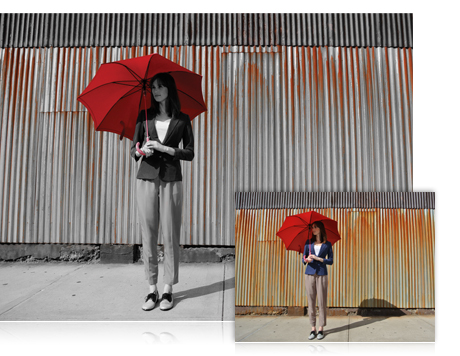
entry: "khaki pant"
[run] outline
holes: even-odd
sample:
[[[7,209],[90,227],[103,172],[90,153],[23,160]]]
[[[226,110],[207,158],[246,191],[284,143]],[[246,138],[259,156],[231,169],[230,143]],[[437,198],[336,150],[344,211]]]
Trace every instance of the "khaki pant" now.
[[[164,283],[171,285],[178,283],[179,254],[179,248],[183,194],[181,181],[171,182],[164,182],[158,178],[151,180],[137,179],[137,201],[142,233],[143,258],[146,278],[150,285],[157,284],[158,280],[158,260],[157,251],[159,227],[160,221],[164,244]]]
[[[316,327],[316,298],[318,298],[319,318],[319,326],[322,327],[326,326],[326,313],[327,299],[328,277],[327,275],[322,276],[305,274],[305,280],[308,302],[308,312],[310,323],[312,327]]]

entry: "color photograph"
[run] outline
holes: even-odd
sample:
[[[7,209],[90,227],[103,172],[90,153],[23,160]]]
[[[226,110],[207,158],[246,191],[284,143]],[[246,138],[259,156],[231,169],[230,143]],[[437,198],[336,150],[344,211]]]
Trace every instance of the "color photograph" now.
[[[236,193],[236,297],[235,342],[358,342],[435,342],[435,285],[434,262],[435,230],[435,193],[348,193],[309,192],[305,193]]]

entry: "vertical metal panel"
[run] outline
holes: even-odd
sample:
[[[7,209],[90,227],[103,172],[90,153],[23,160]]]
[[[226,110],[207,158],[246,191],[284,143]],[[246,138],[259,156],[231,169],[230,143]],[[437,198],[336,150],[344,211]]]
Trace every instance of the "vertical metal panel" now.
[[[327,307],[372,307],[385,308],[391,305],[398,308],[435,308],[434,255],[434,210],[424,209],[379,209],[328,208],[314,210],[337,221],[342,239],[334,245],[334,264],[328,267],[329,285]],[[304,268],[301,258],[301,253],[286,251],[282,242],[276,235],[284,220],[287,216],[304,212],[312,209],[241,209],[236,211],[236,276],[235,305],[240,306],[307,306],[307,299],[304,284]]]
[[[229,45],[248,46],[272,46],[276,45],[291,46],[392,47],[407,48],[412,47],[412,14],[258,14],[172,14],[164,13],[148,14],[116,13],[92,14],[64,13],[62,14],[0,14],[0,47],[88,47],[109,46],[113,47],[154,46],[225,46]]]

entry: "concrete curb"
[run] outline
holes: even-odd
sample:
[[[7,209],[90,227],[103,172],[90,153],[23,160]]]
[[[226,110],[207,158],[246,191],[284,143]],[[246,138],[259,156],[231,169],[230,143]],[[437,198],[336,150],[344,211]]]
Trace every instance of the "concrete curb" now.
[[[26,262],[41,261],[46,262],[51,261],[74,262],[117,263],[131,263],[142,262],[142,245],[136,245],[113,244],[91,245],[85,245],[45,244],[0,244],[0,261],[11,262]],[[180,255],[180,262],[189,263],[211,263],[229,261],[234,261],[235,255],[235,247],[209,247],[181,246]],[[158,247],[158,256],[160,263],[164,258],[163,245]]]
[[[53,244],[0,244],[0,261],[5,261],[10,262],[14,261],[23,262],[39,260],[42,261],[57,261],[55,260],[73,262],[89,262],[97,260],[100,258],[100,245],[75,245]]]

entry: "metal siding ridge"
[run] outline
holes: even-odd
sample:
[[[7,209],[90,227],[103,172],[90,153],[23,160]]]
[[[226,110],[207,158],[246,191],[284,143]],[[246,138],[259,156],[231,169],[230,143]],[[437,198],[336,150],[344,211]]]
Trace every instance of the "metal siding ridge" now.
[[[20,21],[21,19],[21,14],[14,14],[13,17],[11,24],[12,26],[12,47],[17,48],[19,44],[19,40],[18,35],[19,29],[21,25]]]
[[[0,13],[0,48],[5,48],[10,47],[8,42],[8,36],[9,18],[6,14]]]
[[[302,209],[309,208],[313,209],[346,208],[373,209],[377,208],[382,209],[435,209],[434,200],[435,192],[236,192],[234,195],[235,209]]]
[[[60,14],[1,14],[0,44],[2,48],[11,47],[26,47],[137,46],[182,46],[186,45],[205,46],[225,46],[229,45],[248,46],[266,46],[281,45],[285,46],[374,47],[389,47],[412,48],[412,14],[298,14],[243,14],[239,13],[221,14],[185,14],[181,13],[141,14],[128,14],[62,13]],[[29,27],[29,19],[37,24]]]

